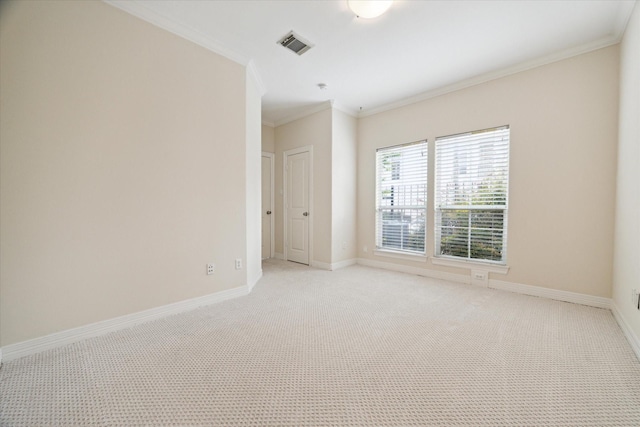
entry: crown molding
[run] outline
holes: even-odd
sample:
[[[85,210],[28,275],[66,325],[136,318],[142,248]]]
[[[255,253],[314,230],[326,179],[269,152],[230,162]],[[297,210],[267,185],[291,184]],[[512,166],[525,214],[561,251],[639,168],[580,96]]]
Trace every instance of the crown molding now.
[[[119,9],[143,20],[149,23],[190,41],[213,52],[242,65],[248,66],[251,60],[240,53],[226,47],[202,32],[183,23],[178,22],[173,19],[158,13],[146,7],[143,2],[126,0],[103,0],[103,2]]]
[[[328,100],[317,104],[315,104],[309,107],[303,107],[296,113],[285,118],[274,122],[274,128],[294,121],[311,115],[325,110],[332,108],[334,101],[332,100]]]
[[[605,48],[619,43],[623,34],[614,35],[586,44],[573,48],[568,49],[549,55],[509,67],[487,73],[429,91],[394,102],[370,109],[366,111],[362,111],[358,114],[358,118],[370,116],[387,111],[410,105],[453,92],[468,88],[484,83],[511,75],[526,71],[593,51]]]
[[[394,102],[381,105],[365,111],[359,111],[341,104],[333,102],[333,107],[349,115],[359,118],[365,117],[413,104],[453,92],[542,66],[613,45],[621,41],[637,0],[625,0],[619,2],[619,7],[616,19],[614,33],[609,36],[591,43],[562,51],[533,60],[484,74],[405,98]],[[209,36],[192,27],[149,9],[142,1],[118,0],[102,0],[103,2],[141,19],[246,67],[248,75],[255,81],[261,95],[265,94],[267,90],[252,59],[223,45]],[[309,108],[303,108],[297,113],[275,121],[263,121],[263,123],[273,127],[279,126],[330,107],[323,103]]]
[[[345,105],[335,100],[328,100],[308,107],[303,107],[296,113],[281,119],[274,122],[263,120],[263,124],[273,127],[280,126],[305,117],[330,108],[340,111],[354,118],[358,118],[358,114],[356,110]]]
[[[332,105],[333,108],[346,114],[352,117],[357,118],[358,116],[358,110],[349,107],[336,100],[332,100],[333,104]]]

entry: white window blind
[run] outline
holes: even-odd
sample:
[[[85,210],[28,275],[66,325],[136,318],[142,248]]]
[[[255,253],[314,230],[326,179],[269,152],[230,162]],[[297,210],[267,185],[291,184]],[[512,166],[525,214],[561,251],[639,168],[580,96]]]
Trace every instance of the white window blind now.
[[[509,126],[496,128],[437,138],[436,144],[435,197],[435,255],[440,256],[505,263],[506,259],[509,158]]]
[[[379,249],[425,254],[426,205],[427,191],[427,141],[413,143],[376,150],[376,245]]]

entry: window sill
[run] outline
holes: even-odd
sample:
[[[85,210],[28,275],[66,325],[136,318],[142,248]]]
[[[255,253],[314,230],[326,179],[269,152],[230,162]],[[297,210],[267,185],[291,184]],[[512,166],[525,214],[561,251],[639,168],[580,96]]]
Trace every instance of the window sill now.
[[[379,256],[406,260],[411,261],[426,262],[427,258],[426,255],[406,253],[407,252],[398,252],[389,250],[381,249],[376,249],[373,251],[374,255]]]
[[[510,267],[506,265],[478,262],[463,260],[444,258],[434,257],[430,260],[432,264],[459,268],[463,268],[473,270],[486,271],[491,273],[506,274],[509,270]]]

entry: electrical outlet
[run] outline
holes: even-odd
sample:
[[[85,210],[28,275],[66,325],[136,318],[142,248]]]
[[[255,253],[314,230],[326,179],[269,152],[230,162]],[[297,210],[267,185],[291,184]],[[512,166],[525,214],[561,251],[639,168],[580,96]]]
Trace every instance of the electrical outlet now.
[[[211,263],[207,264],[207,275],[212,275],[214,273],[215,269],[215,264]]]
[[[242,269],[242,259],[239,258],[235,260],[235,269],[238,270]]]
[[[472,270],[471,279],[471,284],[486,287],[488,286],[488,272],[479,270]]]

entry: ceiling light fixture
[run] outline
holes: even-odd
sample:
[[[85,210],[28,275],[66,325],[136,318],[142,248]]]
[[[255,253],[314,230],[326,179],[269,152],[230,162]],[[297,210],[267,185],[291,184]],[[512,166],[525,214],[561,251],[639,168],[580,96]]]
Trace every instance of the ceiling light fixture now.
[[[381,15],[387,11],[390,7],[393,1],[394,0],[347,0],[348,5],[352,12],[359,18],[364,18],[369,19],[377,17]]]

